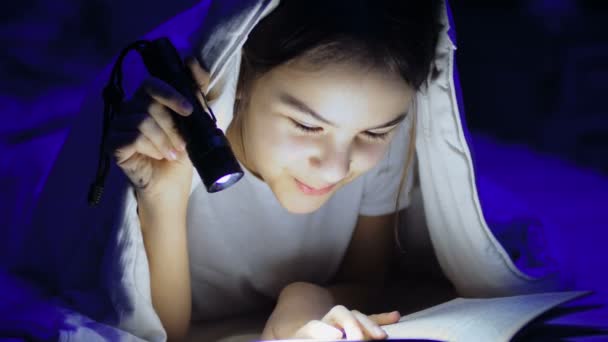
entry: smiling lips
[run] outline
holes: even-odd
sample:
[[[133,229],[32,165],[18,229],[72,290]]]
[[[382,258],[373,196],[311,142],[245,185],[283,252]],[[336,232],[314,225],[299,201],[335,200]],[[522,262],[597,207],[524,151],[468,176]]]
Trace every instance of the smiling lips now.
[[[330,186],[319,189],[314,188],[307,185],[294,178],[297,186],[302,192],[308,195],[314,195],[318,196],[326,194],[330,192],[335,186],[335,184]]]

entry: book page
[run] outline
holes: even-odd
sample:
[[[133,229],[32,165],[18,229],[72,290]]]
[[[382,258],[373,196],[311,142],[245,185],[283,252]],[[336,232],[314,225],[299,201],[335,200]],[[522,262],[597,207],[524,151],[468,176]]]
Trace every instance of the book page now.
[[[589,293],[585,291],[575,291],[571,292],[563,292],[543,293],[505,297],[473,299],[460,298],[402,317],[398,323],[382,326],[390,338],[408,338],[431,339],[446,341],[509,341],[527,323],[550,308]]]

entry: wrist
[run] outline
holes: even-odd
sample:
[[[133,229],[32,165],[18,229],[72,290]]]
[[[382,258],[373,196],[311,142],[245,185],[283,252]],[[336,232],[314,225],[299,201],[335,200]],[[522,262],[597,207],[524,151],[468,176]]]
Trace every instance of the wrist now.
[[[165,199],[152,198],[143,196],[137,196],[137,214],[141,224],[142,232],[158,229],[152,227],[186,227],[187,201],[183,202],[179,201],[173,201]],[[174,231],[174,228],[169,229]]]
[[[329,290],[321,286],[312,283],[304,282],[294,282],[284,287],[279,295],[278,302],[283,303],[306,301],[314,301],[310,304],[319,303],[329,305],[329,307],[333,306],[333,298]]]
[[[281,292],[277,300],[277,304],[266,325],[262,336],[277,339],[285,339],[290,338],[303,326],[311,320],[321,320],[334,304],[333,298],[330,292],[322,287],[311,283],[301,282],[295,282],[285,287]]]
[[[152,191],[148,189],[134,189],[135,195],[139,207],[144,208],[151,212],[174,211],[180,209],[186,209],[188,204],[189,193],[184,191]]]

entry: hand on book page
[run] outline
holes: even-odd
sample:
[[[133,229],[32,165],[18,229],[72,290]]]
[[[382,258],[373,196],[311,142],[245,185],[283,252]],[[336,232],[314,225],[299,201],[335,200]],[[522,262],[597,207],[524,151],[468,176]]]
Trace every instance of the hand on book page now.
[[[554,318],[558,315],[565,315],[584,310],[593,310],[597,307],[563,308],[557,308],[557,306],[580,297],[590,294],[589,290],[564,292],[539,293],[506,297],[486,298],[458,298],[442,304],[402,317],[398,323],[381,326],[387,332],[389,341],[410,341],[487,342],[528,341],[559,341],[565,338],[585,336],[595,336],[608,334],[608,330],[595,327],[587,327],[560,325],[547,325],[528,330],[541,320]],[[304,340],[288,340],[291,342]]]
[[[397,342],[401,341],[406,342],[441,342],[443,341],[436,340],[432,340],[413,338],[390,338],[389,340],[392,342]],[[291,340],[272,340],[272,342],[303,342],[318,341],[325,342],[348,341],[365,341],[363,340],[321,340],[317,339],[311,340],[312,339],[298,340],[293,340],[289,339]],[[236,341],[223,341],[223,340],[219,342],[238,342]],[[271,342],[269,341],[257,341],[260,342]],[[240,342],[246,342],[244,341],[237,341]],[[375,341],[379,341],[381,340],[377,340]]]

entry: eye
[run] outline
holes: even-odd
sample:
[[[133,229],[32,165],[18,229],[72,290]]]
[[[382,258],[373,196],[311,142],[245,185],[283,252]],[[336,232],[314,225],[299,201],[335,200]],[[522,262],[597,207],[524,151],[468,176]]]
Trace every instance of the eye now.
[[[289,118],[289,120],[293,127],[300,132],[307,134],[312,135],[320,134],[324,129],[320,127],[311,126],[301,123],[293,119]],[[383,142],[388,140],[390,136],[394,129],[392,129],[389,131],[380,133],[368,132],[363,132],[362,134],[366,140],[373,142]]]
[[[366,137],[365,138],[373,142],[383,142],[387,140],[393,130],[385,132],[381,133],[365,132],[362,134]]]
[[[319,127],[309,126],[301,123],[297,121],[290,118],[289,120],[294,128],[295,128],[301,132],[309,134],[313,134],[320,133],[323,129]]]

